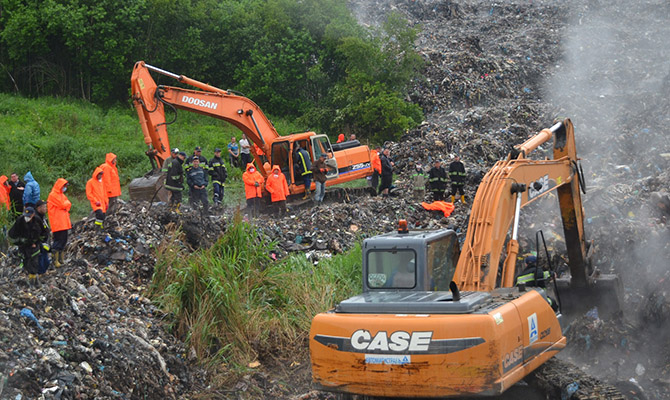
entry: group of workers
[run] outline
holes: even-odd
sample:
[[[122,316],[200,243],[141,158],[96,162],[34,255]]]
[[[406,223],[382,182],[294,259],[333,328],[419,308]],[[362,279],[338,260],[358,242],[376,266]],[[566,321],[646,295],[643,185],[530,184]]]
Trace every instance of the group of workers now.
[[[252,216],[258,215],[260,211],[263,186],[270,195],[271,205],[277,214],[282,215],[286,212],[286,199],[290,193],[286,177],[278,165],[273,165],[270,172],[265,179],[252,163],[248,163],[242,178],[244,183],[247,206]],[[315,181],[315,192],[313,200],[317,204],[322,203],[325,196],[326,176],[328,168],[326,164],[327,155],[323,152],[313,164],[307,151],[296,142],[295,146],[294,165],[296,176],[301,178],[305,191],[304,199],[311,197],[311,181]]]
[[[415,170],[412,176],[414,192],[415,197],[419,200],[423,200],[425,194],[426,180],[433,201],[444,201],[446,194],[448,182],[451,181],[451,187],[450,196],[451,203],[455,203],[457,197],[460,193],[460,201],[464,204],[466,203],[464,189],[466,175],[465,168],[458,155],[454,155],[447,172],[442,165],[442,160],[436,159],[433,163],[433,165],[428,172],[428,177],[425,176],[425,172],[423,166],[417,163],[415,166]]]
[[[0,176],[0,206],[4,206],[6,211],[10,211],[17,217],[8,233],[9,238],[17,245],[23,257],[23,269],[28,275],[29,286],[40,287],[39,275],[46,273],[52,263],[57,269],[65,263],[65,250],[68,239],[68,233],[72,226],[70,216],[72,204],[65,194],[70,183],[64,178],[58,178],[51,189],[46,201],[40,199],[40,186],[29,170],[24,177],[23,183],[16,173],[11,173],[9,181],[6,176]],[[114,206],[121,192],[116,162],[117,158],[113,153],[107,153],[105,162],[96,168],[86,185],[86,194],[95,215],[95,226],[102,230],[105,214],[110,206]]]
[[[196,146],[192,155],[187,158],[185,153],[176,148],[171,149],[171,156],[164,161],[162,169],[166,176],[165,187],[170,193],[169,205],[177,210],[183,199],[184,177],[189,189],[189,204],[193,207],[201,205],[204,213],[208,213],[207,185],[210,177],[213,185],[213,204],[221,204],[224,194],[224,184],[228,176],[225,164],[221,156],[221,148],[215,148],[213,158],[209,161],[203,156],[201,147]],[[233,136],[228,146],[229,161],[232,166],[246,162],[242,177],[248,209],[253,217],[260,212],[264,187],[269,194],[273,207],[279,215],[286,211],[286,198],[290,194],[286,177],[278,165],[270,166],[260,150],[254,150],[266,171],[267,179],[260,173],[251,158],[251,153],[244,153],[245,148],[251,149],[247,139],[241,139],[238,144]],[[313,164],[307,151],[296,142],[294,150],[294,162],[297,184],[303,184],[305,188],[304,200],[311,196],[311,182],[315,182],[314,200],[317,204],[323,202],[325,195],[326,176],[328,168],[325,162],[327,155],[323,153]]]
[[[184,177],[186,177],[186,182],[189,189],[189,204],[194,207],[201,203],[204,214],[208,213],[209,205],[207,194],[207,186],[211,177],[213,189],[213,202],[216,206],[221,205],[224,195],[224,184],[227,179],[228,175],[224,160],[221,156],[221,148],[215,148],[213,158],[208,161],[202,154],[201,146],[196,146],[192,155],[187,158],[186,153],[176,148],[171,149],[171,156],[166,159],[163,164],[163,170],[166,174],[165,188],[170,192],[170,205],[178,208],[182,201],[182,196]]]

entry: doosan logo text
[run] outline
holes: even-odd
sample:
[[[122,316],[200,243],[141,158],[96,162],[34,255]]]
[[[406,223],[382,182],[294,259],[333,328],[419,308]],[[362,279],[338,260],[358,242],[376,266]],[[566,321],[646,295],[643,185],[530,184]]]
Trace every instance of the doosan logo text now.
[[[204,107],[212,110],[216,110],[218,106],[218,103],[214,102],[210,102],[202,99],[199,99],[184,95],[182,98],[182,103],[183,103]]]

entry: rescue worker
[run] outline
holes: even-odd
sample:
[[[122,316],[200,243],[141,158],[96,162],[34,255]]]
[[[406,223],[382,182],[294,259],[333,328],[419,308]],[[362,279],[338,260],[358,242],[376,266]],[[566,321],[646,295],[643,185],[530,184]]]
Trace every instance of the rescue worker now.
[[[463,204],[465,204],[464,189],[465,179],[466,175],[464,166],[462,162],[461,163],[460,158],[457,154],[452,161],[449,166],[449,175],[452,183],[451,186],[451,200],[453,204],[455,201],[455,196],[459,193],[461,194],[460,199]]]
[[[227,178],[227,172],[224,161],[221,157],[221,148],[215,148],[214,152],[214,156],[209,162],[209,172],[212,180],[213,188],[213,201],[215,205],[221,205],[224,195],[224,184]]]
[[[104,188],[103,179],[103,172],[101,168],[97,167],[92,174],[92,178],[87,181],[86,188],[86,195],[91,205],[92,210],[95,214],[95,225],[98,230],[102,230],[105,217],[108,206],[108,202],[107,193]]]
[[[8,178],[3,174],[0,178],[0,208],[4,207],[8,211],[11,209],[10,204],[11,202],[9,196],[9,192],[11,188],[7,182]]]
[[[383,150],[382,154],[380,157],[382,167],[381,176],[380,193],[385,197],[389,195],[389,191],[392,185],[393,169],[394,163],[390,157],[390,151],[388,148]]]
[[[551,273],[541,268],[538,268],[537,261],[537,257],[533,255],[525,257],[524,261],[526,265],[525,269],[520,273],[516,280],[516,285],[524,284],[524,286],[545,288],[551,277]],[[547,295],[547,300],[554,311],[558,311],[558,305],[556,301]]]
[[[349,138],[349,141],[353,141],[357,140],[357,139],[355,134],[351,134]]]
[[[185,166],[184,168],[187,173],[193,165],[193,160],[197,158],[200,162],[200,166],[205,172],[208,168],[207,163],[207,159],[203,156],[202,155],[202,151],[200,146],[195,146],[193,154],[186,159]]]
[[[189,187],[189,203],[192,208],[195,208],[197,202],[202,204],[204,214],[208,214],[208,202],[207,195],[208,175],[204,168],[201,166],[201,159],[195,156],[192,160],[193,164],[186,174],[187,178],[187,183]]]
[[[248,163],[246,169],[242,176],[242,179],[244,183],[247,208],[250,209],[252,217],[258,215],[260,208],[260,203],[262,195],[262,188],[264,181],[263,177],[256,169],[253,163]]]
[[[279,165],[274,165],[271,172],[268,176],[265,185],[266,190],[270,193],[272,205],[276,210],[278,215],[283,215],[286,211],[286,199],[289,194],[288,184],[284,174],[281,171]]]
[[[177,156],[179,153],[179,149],[177,148],[173,148],[172,147],[170,156],[167,157],[164,161],[161,168],[161,172],[167,174],[168,171],[171,165],[173,160],[177,158]]]
[[[17,218],[14,224],[9,231],[8,235],[18,246],[19,250],[23,256],[23,268],[29,277],[28,282],[31,287],[40,287],[38,275],[39,265],[39,258],[41,247],[40,235],[42,234],[42,222],[36,214],[35,208],[29,206],[25,208],[23,214]]]
[[[10,176],[10,183],[9,181],[10,190],[9,194],[11,205],[12,211],[18,216],[23,215],[23,195],[25,188],[24,182],[19,179],[18,174],[12,173]]]
[[[36,214],[42,221],[42,228],[40,236],[41,245],[39,258],[38,261],[38,276],[46,273],[50,266],[49,251],[51,251],[49,243],[51,230],[47,218],[47,202],[40,199],[37,203],[35,208]]]
[[[295,155],[294,162],[296,165],[298,172],[302,177],[304,185],[305,193],[302,199],[309,199],[311,191],[312,170],[312,163],[308,153],[305,149],[301,148],[300,144],[297,142],[295,142]]]
[[[441,160],[435,160],[433,166],[429,171],[428,182],[429,180],[429,189],[432,193],[433,201],[443,201],[447,184],[447,173],[445,169],[441,166]]]
[[[23,199],[22,197],[24,207],[30,207],[34,208],[37,202],[40,198],[40,187],[33,177],[32,173],[29,171],[24,175],[25,187],[23,193]]]
[[[120,183],[117,166],[117,156],[113,153],[107,153],[105,163],[101,164],[100,167],[103,172],[103,186],[109,201],[108,210],[111,213],[116,207],[117,200],[121,193]]]
[[[345,141],[345,135],[342,133],[341,132],[338,136],[336,143],[341,143]]]
[[[411,175],[413,191],[413,197],[419,201],[423,201],[425,197],[426,176],[422,166],[420,163],[416,163],[414,173]]]
[[[53,237],[52,246],[52,260],[55,267],[58,268],[64,264],[64,253],[68,238],[68,231],[72,228],[70,216],[71,203],[65,194],[68,188],[69,182],[63,178],[58,178],[53,187],[48,197],[47,206],[50,224]]]
[[[545,271],[537,266],[537,257],[533,255],[529,255],[524,260],[525,264],[525,268],[519,275],[516,280],[516,284],[518,285],[523,283],[527,286],[535,286],[544,287],[546,282],[550,277],[549,271]]]
[[[373,173],[371,179],[371,185],[374,189],[376,194],[378,193],[379,183],[379,177],[381,176],[382,168],[380,156],[381,154],[381,146],[377,146],[375,149],[371,151],[371,166],[373,169]]]
[[[321,153],[319,157],[313,165],[312,170],[313,174],[313,178],[315,182],[315,194],[314,201],[318,204],[322,203],[325,196],[325,192],[327,177],[326,175],[327,171],[327,166],[325,162],[327,157],[326,153]]]
[[[182,196],[184,176],[182,166],[186,157],[186,152],[179,152],[174,160],[173,158],[170,166],[169,166],[166,178],[165,187],[170,193],[170,198],[169,202],[170,206],[175,208],[177,211],[182,201]]]

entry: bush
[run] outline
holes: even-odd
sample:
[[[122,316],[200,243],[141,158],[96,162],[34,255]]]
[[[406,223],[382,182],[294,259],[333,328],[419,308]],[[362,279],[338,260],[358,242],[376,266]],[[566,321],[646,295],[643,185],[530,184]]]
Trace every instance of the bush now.
[[[252,225],[242,221],[238,217],[228,228],[225,234],[212,248],[184,256],[178,248],[178,237],[159,249],[151,291],[153,299],[165,312],[174,316],[173,325],[175,333],[187,339],[200,358],[215,364],[228,361],[241,367],[254,360],[264,350],[273,349],[288,352],[303,344],[307,337],[312,317],[330,308],[338,301],[360,291],[361,257],[360,247],[346,254],[321,261],[316,267],[302,255],[293,256],[279,262],[273,261],[267,251],[276,245],[263,238]]]

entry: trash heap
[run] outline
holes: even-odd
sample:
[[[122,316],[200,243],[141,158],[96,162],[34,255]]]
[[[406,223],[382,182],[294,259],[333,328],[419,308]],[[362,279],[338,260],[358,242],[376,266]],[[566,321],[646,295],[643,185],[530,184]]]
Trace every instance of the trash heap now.
[[[150,399],[181,398],[190,391],[203,372],[186,361],[184,344],[169,333],[162,314],[144,295],[152,277],[156,250],[165,235],[178,226],[189,232],[184,249],[205,245],[215,240],[226,227],[215,218],[204,218],[195,213],[176,214],[163,207],[150,208],[144,204],[124,204],[105,220],[105,231],[97,231],[92,219],[77,222],[70,234],[65,266],[41,276],[41,287],[36,289],[28,287],[20,266],[21,258],[14,252],[0,260],[0,350],[0,398],[5,399]]]
[[[459,154],[467,169],[466,198],[471,205],[477,186],[486,171],[513,147],[560,118],[571,117],[576,127],[577,144],[586,175],[587,192],[584,196],[587,238],[597,245],[594,263],[603,273],[618,272],[624,284],[624,313],[621,319],[603,320],[595,309],[574,321],[566,332],[570,345],[560,356],[603,380],[635,383],[643,388],[648,398],[670,399],[670,355],[668,350],[670,310],[670,230],[666,221],[670,218],[670,141],[666,140],[670,116],[668,57],[652,30],[648,42],[625,42],[640,37],[631,27],[640,21],[654,22],[669,11],[663,2],[593,1],[586,2],[537,0],[520,2],[472,0],[355,0],[349,3],[364,24],[377,26],[390,11],[399,12],[420,29],[416,47],[427,62],[423,80],[417,80],[406,96],[425,108],[426,120],[396,143],[387,143],[396,165],[393,197],[346,196],[346,201],[296,207],[283,219],[266,213],[251,221],[278,245],[270,252],[280,259],[290,253],[303,253],[313,260],[346,251],[367,236],[396,229],[397,219],[406,218],[412,228],[450,228],[465,234],[470,206],[458,203],[450,217],[422,209],[419,200],[411,198],[411,175],[416,162],[428,167],[435,158],[448,162],[453,154]],[[29,291],[20,272],[18,256],[11,254],[0,262],[0,398],[174,398],[186,397],[208,382],[204,373],[192,365],[182,344],[168,333],[159,313],[143,295],[153,270],[155,252],[164,236],[180,225],[185,234],[184,249],[207,247],[223,232],[234,211],[209,217],[187,211],[181,214],[145,204],[126,204],[106,220],[105,233],[96,232],[91,221],[76,224],[70,240],[66,266],[43,277],[43,288]],[[573,91],[564,97],[553,95],[560,87],[545,84],[565,71],[570,60],[565,54],[570,43],[569,26],[589,27],[605,9],[626,15],[630,23],[616,25],[613,36],[622,43],[610,48],[590,80],[573,80],[563,86]],[[232,398],[277,398],[286,391],[286,382],[276,382],[267,371],[248,375],[230,389]],[[550,246],[560,252],[562,230],[556,216],[542,220],[543,207],[523,212],[522,222],[531,232],[541,228],[550,239]],[[575,398],[579,392],[567,374],[562,374],[563,391],[548,398]],[[601,79],[611,84],[607,90],[576,94],[582,86]],[[309,369],[304,367],[289,385],[307,386]],[[303,399],[328,398],[305,387]],[[631,65],[631,79],[617,79],[619,70]],[[600,47],[586,44],[581,61]],[[645,72],[645,59],[660,60]],[[607,101],[614,97],[631,99],[615,105]],[[658,57],[645,56],[645,49],[658,52]],[[535,151],[540,158],[548,146]]]

